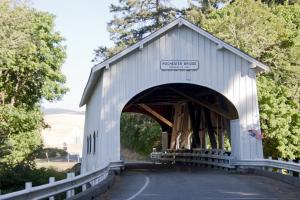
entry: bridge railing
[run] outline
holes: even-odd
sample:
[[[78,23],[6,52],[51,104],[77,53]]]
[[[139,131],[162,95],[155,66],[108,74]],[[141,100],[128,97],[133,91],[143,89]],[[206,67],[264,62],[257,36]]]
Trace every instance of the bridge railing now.
[[[32,187],[31,183],[26,183],[25,189],[20,191],[9,193],[4,195],[0,195],[0,200],[10,200],[39,199],[43,199],[48,198],[51,200],[55,200],[54,196],[59,194],[66,193],[66,198],[69,198],[75,195],[75,188],[81,188],[81,191],[85,191],[87,188],[92,187],[100,183],[106,179],[108,175],[110,170],[114,170],[114,169],[123,167],[123,164],[119,163],[111,163],[110,165],[103,169],[92,171],[85,174],[79,175],[77,176],[73,173],[68,173],[67,179],[64,179],[56,182],[52,181],[50,183],[34,187]]]
[[[284,174],[285,175],[296,176],[300,176],[300,164],[292,161],[274,160],[270,157],[267,159],[235,160],[233,156],[232,157],[230,152],[222,150],[214,149],[209,150],[201,149],[195,149],[191,150],[167,150],[164,152],[155,152],[151,153],[151,158],[153,162],[158,163],[176,163],[193,164],[197,164],[209,166],[214,166],[228,169],[247,168],[252,168],[264,170],[271,172]]]
[[[233,160],[233,157],[232,157],[230,152],[222,150],[214,149],[210,150],[200,149],[195,149],[191,150],[167,150],[164,152],[153,152],[150,156],[152,161],[158,163],[158,162],[165,163],[175,163],[194,164],[207,165],[212,166],[216,166],[231,169],[229,168],[234,168],[236,167],[231,165],[231,160]]]
[[[295,174],[299,176],[300,178],[300,165],[299,161],[298,163],[291,160],[287,161],[283,161],[282,159],[274,160],[270,157],[268,159],[264,159],[244,160],[233,160],[231,164],[235,166],[241,167],[254,168],[258,168],[271,172],[282,173],[280,174],[295,176]]]

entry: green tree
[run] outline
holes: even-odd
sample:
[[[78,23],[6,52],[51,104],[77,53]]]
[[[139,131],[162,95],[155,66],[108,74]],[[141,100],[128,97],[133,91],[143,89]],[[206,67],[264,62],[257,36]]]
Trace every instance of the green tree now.
[[[161,145],[160,140],[161,142],[161,129],[159,124],[155,121],[149,117],[141,114],[127,113],[123,113],[121,117],[121,145],[142,155],[149,155],[152,151],[153,148],[159,148]]]
[[[1,188],[5,183],[6,179],[2,178],[6,172],[22,166],[30,168],[34,168],[34,158],[37,151],[41,148],[42,144],[40,136],[40,131],[44,125],[40,105],[41,100],[45,99],[50,101],[59,99],[68,90],[65,86],[65,77],[61,72],[61,66],[66,56],[65,51],[65,47],[62,45],[63,39],[58,33],[54,32],[54,16],[48,13],[38,11],[29,7],[25,4],[10,0],[0,1],[0,172]]]
[[[271,6],[274,5],[279,4],[283,5],[287,5],[300,4],[300,1],[298,0],[263,0],[261,1]]]
[[[270,73],[259,76],[258,80],[259,92],[259,101],[261,117],[261,123],[264,136],[264,146],[265,154],[269,156],[288,158],[300,157],[300,123],[299,125],[300,111],[299,104],[300,100],[299,87],[300,87],[299,64],[300,6],[296,4],[290,5],[275,5],[270,7],[266,4],[250,0],[237,0],[221,9],[217,9],[206,15],[200,10],[192,10],[191,14],[187,13],[187,17],[210,32],[229,43],[241,49],[271,67]]]
[[[1,170],[8,168],[12,168],[18,165],[25,165],[30,167],[34,167],[34,157],[37,152],[42,146],[42,142],[40,136],[40,131],[42,127],[42,113],[37,109],[31,110],[27,110],[23,108],[17,108],[13,106],[9,105],[0,106],[0,119],[1,123],[0,125],[1,135],[0,152],[0,162]]]
[[[114,46],[110,48],[102,46],[95,50],[95,57],[92,61],[100,61],[104,59],[108,58],[140,40],[151,33],[168,23],[181,14],[181,11],[175,8],[171,5],[169,0],[119,0],[119,5],[111,4],[110,7],[110,12],[114,14],[114,18],[108,23],[108,27],[107,29],[110,34],[110,38],[113,42]]]
[[[9,104],[17,106],[27,106],[32,107],[42,99],[53,100],[59,99],[67,90],[64,85],[65,81],[65,77],[61,72],[61,66],[66,56],[64,46],[60,43],[64,40],[59,34],[53,31],[54,25],[54,16],[47,13],[37,11],[33,9],[29,8],[24,5],[18,5],[13,6],[13,2],[4,0],[0,4],[0,92],[1,104]]]

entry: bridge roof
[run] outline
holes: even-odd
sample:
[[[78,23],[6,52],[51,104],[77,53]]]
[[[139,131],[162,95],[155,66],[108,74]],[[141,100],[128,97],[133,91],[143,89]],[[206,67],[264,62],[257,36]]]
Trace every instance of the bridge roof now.
[[[193,24],[187,20],[181,17],[179,17],[170,23],[151,34],[140,41],[129,47],[117,54],[92,67],[88,81],[86,85],[82,96],[81,101],[79,106],[82,106],[86,104],[89,97],[92,92],[95,85],[96,84],[101,71],[109,68],[111,64],[115,62],[137,49],[143,48],[143,45],[148,43],[166,32],[176,26],[181,26],[183,25],[195,31],[205,37],[209,39],[217,44],[219,48],[223,48],[228,50],[246,60],[252,64],[252,68],[258,69],[255,71],[269,71],[269,67],[241,50],[227,43],[208,32],[201,28]]]

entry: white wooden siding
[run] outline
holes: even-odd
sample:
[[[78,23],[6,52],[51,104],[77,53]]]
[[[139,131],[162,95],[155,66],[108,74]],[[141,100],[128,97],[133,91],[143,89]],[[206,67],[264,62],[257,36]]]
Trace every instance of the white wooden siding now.
[[[111,65],[109,69],[103,70],[97,85],[94,89],[94,92],[87,103],[85,135],[96,128],[101,136],[96,154],[86,156],[85,148],[83,148],[83,170],[90,170],[96,167],[103,166],[112,161],[118,161],[120,158],[120,115],[123,108],[130,99],[139,93],[149,88],[163,84],[174,83],[187,83],[194,84],[210,88],[224,95],[236,108],[240,119],[231,124],[239,124],[239,126],[232,129],[235,135],[232,144],[233,148],[237,151],[235,154],[238,159],[262,158],[262,142],[249,136],[248,129],[259,128],[259,122],[257,101],[255,72],[250,67],[250,63],[242,58],[225,49],[218,50],[216,43],[194,31],[184,26],[174,28],[149,43],[144,45],[142,49],[136,50],[132,53],[126,55]],[[195,71],[160,71],[160,60],[199,60],[199,70]]]

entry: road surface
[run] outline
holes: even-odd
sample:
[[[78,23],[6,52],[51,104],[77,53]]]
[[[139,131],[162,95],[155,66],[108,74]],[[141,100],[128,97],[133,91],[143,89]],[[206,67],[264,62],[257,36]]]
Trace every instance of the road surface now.
[[[129,170],[125,171],[120,175],[116,177],[115,183],[111,189],[99,199],[104,200],[190,200],[213,200],[217,199],[236,200],[275,200],[279,199],[288,200],[300,200],[300,189],[288,184],[265,177],[261,176],[229,173],[225,171],[213,169],[199,168],[177,167],[173,168],[134,170]]]

